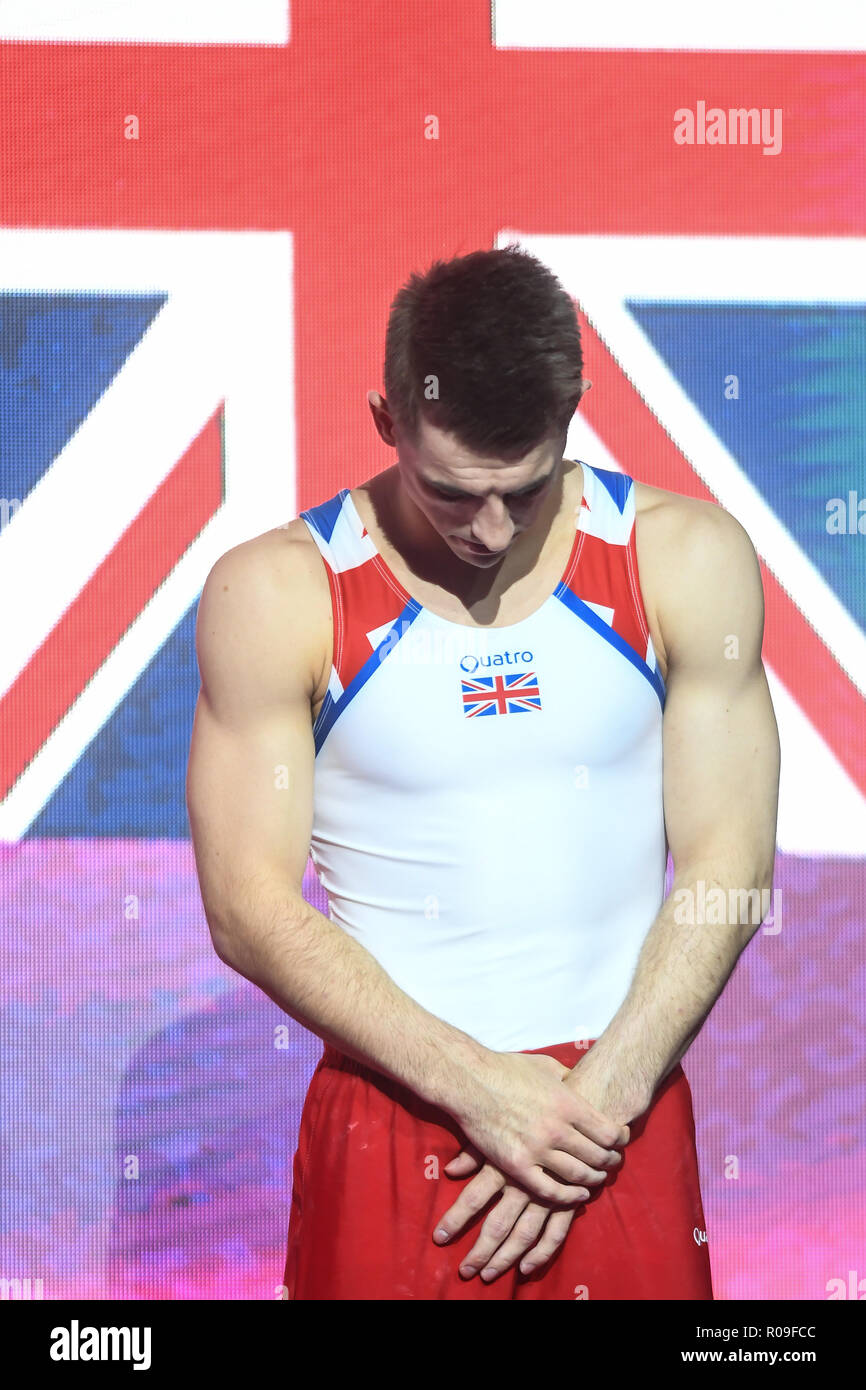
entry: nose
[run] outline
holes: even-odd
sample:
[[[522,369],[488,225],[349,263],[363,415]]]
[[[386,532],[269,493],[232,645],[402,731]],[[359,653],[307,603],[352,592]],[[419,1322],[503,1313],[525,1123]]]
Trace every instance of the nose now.
[[[498,551],[505,548],[514,537],[515,527],[502,498],[489,496],[481,507],[473,520],[471,531],[472,538],[492,551]]]

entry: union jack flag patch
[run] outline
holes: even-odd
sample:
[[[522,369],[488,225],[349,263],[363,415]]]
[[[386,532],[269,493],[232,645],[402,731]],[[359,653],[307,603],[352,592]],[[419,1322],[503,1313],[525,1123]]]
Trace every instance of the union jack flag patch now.
[[[540,689],[534,672],[524,672],[519,674],[487,676],[462,681],[462,697],[465,717],[504,714],[541,709]]]

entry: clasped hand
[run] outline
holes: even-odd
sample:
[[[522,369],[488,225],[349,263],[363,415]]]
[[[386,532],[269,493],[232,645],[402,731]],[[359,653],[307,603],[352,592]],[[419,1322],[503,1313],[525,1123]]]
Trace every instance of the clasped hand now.
[[[610,1096],[610,1088],[587,1069],[581,1073],[579,1065],[572,1070],[563,1067],[562,1082],[578,1092],[601,1116],[622,1125],[624,1136],[598,1164],[598,1174],[584,1179],[584,1185],[562,1202],[538,1199],[488,1160],[473,1143],[468,1143],[442,1169],[453,1180],[475,1175],[437,1223],[432,1239],[442,1245],[455,1236],[500,1192],[501,1196],[487,1215],[475,1244],[460,1265],[460,1273],[469,1279],[479,1271],[484,1282],[490,1282],[520,1260],[519,1270],[526,1275],[549,1261],[561,1247],[579,1207],[591,1194],[588,1187],[603,1185],[609,1172],[615,1172],[623,1160],[621,1150],[628,1143],[631,1133],[618,1114],[625,1114]]]

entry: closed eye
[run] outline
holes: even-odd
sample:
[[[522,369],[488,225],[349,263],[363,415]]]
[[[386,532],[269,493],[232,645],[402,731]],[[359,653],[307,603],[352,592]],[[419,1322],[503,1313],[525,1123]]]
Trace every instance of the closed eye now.
[[[531,499],[540,493],[546,486],[548,479],[544,479],[530,489],[519,493],[504,494],[504,499],[518,502]],[[432,484],[428,484],[431,490],[442,500],[456,502],[479,500],[470,494],[457,494],[446,492]]]

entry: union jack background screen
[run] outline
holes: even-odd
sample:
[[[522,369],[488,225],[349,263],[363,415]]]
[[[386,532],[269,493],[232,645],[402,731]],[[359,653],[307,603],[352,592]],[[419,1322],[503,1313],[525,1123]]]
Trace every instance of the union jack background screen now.
[[[244,0],[8,0],[0,6],[0,843],[3,919],[0,1276],[4,1298],[280,1299],[294,1151],[302,1101],[322,1043],[216,957],[200,902],[183,788],[198,681],[193,630],[203,579],[222,552],[391,465],[364,399],[380,378],[389,302],[413,269],[479,248],[521,243],[552,268],[577,305],[591,390],[573,419],[566,455],[723,506],[744,524],[761,558],[766,604],[764,658],[781,736],[782,770],[773,904],[684,1062],[694,1099],[706,1227],[717,1299],[866,1299],[863,1052],[866,885],[866,10],[846,0],[720,6],[538,0]],[[328,906],[310,864],[304,893],[323,912]]]

